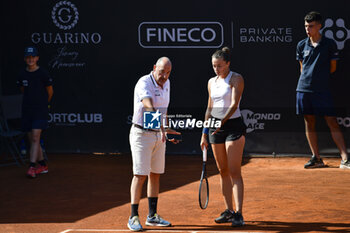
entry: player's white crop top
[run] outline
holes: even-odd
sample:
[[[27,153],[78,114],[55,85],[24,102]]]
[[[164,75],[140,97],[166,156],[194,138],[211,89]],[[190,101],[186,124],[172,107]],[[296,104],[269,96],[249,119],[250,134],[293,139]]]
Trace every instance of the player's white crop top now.
[[[214,117],[219,119],[223,119],[228,109],[231,104],[232,96],[232,89],[230,85],[230,80],[233,74],[237,75],[238,74],[231,71],[230,71],[226,78],[224,79],[217,76],[211,79],[210,82],[211,82],[210,89],[211,98],[213,102],[213,108],[211,114]],[[234,112],[230,118],[231,119],[241,117],[241,114],[239,106],[240,106],[240,100],[239,102],[236,111]]]

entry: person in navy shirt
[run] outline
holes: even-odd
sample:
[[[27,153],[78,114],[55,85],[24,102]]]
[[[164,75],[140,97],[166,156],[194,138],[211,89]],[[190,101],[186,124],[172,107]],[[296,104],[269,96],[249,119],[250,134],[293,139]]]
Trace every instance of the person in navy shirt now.
[[[304,17],[305,25],[305,29],[308,37],[300,41],[297,46],[297,59],[300,64],[300,70],[301,72],[297,87],[297,102],[296,106],[298,115],[303,115],[305,124],[306,136],[310,147],[313,154],[310,160],[304,166],[304,168],[310,168],[323,167],[324,164],[319,154],[317,139],[317,135],[315,127],[315,115],[324,117],[331,132],[332,137],[340,152],[342,160],[339,168],[350,169],[350,162],[349,162],[343,135],[337,121],[330,89],[330,83],[331,73],[335,72],[338,58],[338,53],[336,45],[334,41],[321,35],[320,30],[322,26],[322,18],[319,12],[310,12]]]
[[[40,145],[40,139],[42,131],[48,127],[48,105],[53,95],[52,79],[46,70],[37,65],[39,58],[37,49],[34,47],[26,47],[24,55],[24,60],[27,67],[20,72],[17,82],[23,94],[22,109],[22,131],[27,132],[30,143],[30,164],[29,169],[27,172],[27,176],[31,178],[35,178],[37,174],[48,173],[48,167],[44,159],[42,149]],[[38,161],[38,166],[35,165]]]

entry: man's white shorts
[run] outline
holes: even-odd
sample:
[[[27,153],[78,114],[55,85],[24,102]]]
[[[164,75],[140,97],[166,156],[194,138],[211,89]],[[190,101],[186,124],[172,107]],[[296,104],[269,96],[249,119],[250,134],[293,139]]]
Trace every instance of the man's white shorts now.
[[[150,172],[158,174],[163,174],[165,167],[165,153],[166,143],[161,141],[161,136],[160,132],[146,131],[133,126],[131,128],[129,137],[132,155],[133,165],[133,171],[134,175],[149,175]]]

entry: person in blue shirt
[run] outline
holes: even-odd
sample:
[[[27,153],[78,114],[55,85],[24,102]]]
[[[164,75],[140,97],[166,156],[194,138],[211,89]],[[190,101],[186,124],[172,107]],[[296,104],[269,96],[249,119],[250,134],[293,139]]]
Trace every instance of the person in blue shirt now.
[[[329,128],[333,139],[339,150],[342,160],[339,168],[350,169],[350,165],[342,132],[337,122],[336,115],[330,89],[330,83],[331,73],[335,72],[338,58],[338,53],[336,45],[334,41],[321,35],[320,30],[322,26],[322,18],[320,13],[316,12],[310,12],[304,17],[305,25],[305,29],[308,37],[300,41],[297,46],[297,59],[300,64],[300,72],[301,72],[296,91],[297,91],[296,100],[297,98],[296,109],[298,115],[303,115],[304,117],[306,136],[313,155],[309,161],[304,166],[304,168],[310,168],[323,167],[324,164],[319,154],[317,139],[317,133],[315,127],[315,116],[323,116],[325,119]]]
[[[53,95],[52,79],[46,70],[37,65],[39,58],[37,49],[34,47],[26,47],[24,55],[24,60],[27,67],[20,72],[17,82],[23,94],[22,109],[22,122],[21,120],[22,131],[27,132],[30,143],[30,165],[26,175],[31,178],[35,178],[37,174],[48,173],[48,167],[44,159],[42,149],[40,145],[40,139],[42,131],[48,127],[48,105]],[[35,165],[38,161],[38,166]]]

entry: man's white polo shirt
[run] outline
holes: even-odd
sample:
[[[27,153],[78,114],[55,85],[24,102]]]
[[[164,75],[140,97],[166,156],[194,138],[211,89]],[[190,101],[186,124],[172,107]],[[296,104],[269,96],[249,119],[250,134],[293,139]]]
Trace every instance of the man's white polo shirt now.
[[[140,78],[137,83],[134,90],[134,109],[132,123],[143,126],[143,116],[144,108],[142,100],[146,98],[151,98],[154,108],[162,113],[161,120],[163,124],[163,119],[167,111],[170,99],[170,83],[169,79],[165,82],[162,88],[157,84],[151,72],[151,73]]]

